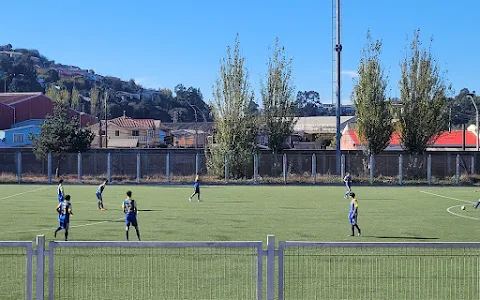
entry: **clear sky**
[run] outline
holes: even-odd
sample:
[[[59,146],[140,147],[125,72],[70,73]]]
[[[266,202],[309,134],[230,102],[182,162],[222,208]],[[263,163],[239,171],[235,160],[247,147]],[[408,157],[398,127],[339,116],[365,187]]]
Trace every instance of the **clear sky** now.
[[[218,75],[219,63],[228,45],[233,45],[236,33],[240,34],[242,51],[247,60],[251,83],[258,95],[260,78],[265,73],[269,47],[277,35],[289,55],[294,57],[293,73],[297,90],[315,90],[320,93],[322,102],[332,103],[332,0],[245,0],[239,1],[217,0],[150,0],[125,1],[119,0],[87,0],[79,1],[47,0],[26,0],[22,1],[6,1],[2,3],[0,44],[11,44],[15,47],[38,49],[43,55],[58,62],[96,70],[98,74],[116,76],[126,80],[132,78],[145,87],[173,89],[179,83],[200,88],[206,101],[211,100],[212,86]],[[447,78],[457,92],[464,87],[480,92],[479,25],[474,21],[480,8],[480,0],[466,0],[455,2],[444,0],[342,0],[342,72],[342,103],[350,103],[350,96],[361,50],[365,43],[366,30],[370,29],[374,38],[383,40],[383,63],[389,77],[389,96],[398,96],[399,62],[404,55],[407,35],[411,38],[414,30],[420,27],[422,40],[428,43],[430,36],[434,38],[432,49],[443,71],[448,71]]]

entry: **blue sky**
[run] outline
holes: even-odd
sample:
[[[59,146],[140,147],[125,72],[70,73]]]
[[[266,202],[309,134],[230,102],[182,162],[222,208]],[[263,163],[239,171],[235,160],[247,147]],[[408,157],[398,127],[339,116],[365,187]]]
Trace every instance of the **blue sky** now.
[[[15,47],[38,49],[44,55],[58,62],[93,69],[99,74],[116,76],[127,80],[131,78],[148,88],[172,88],[179,83],[200,88],[206,101],[211,99],[212,85],[218,76],[219,60],[225,55],[226,47],[233,44],[236,33],[240,34],[241,47],[250,73],[250,82],[258,94],[261,76],[265,73],[269,47],[277,35],[289,55],[294,57],[293,73],[297,90],[315,90],[320,93],[322,102],[332,103],[332,53],[331,49],[332,27],[332,0],[298,0],[294,1],[252,0],[232,1],[220,0],[134,1],[90,0],[76,1],[32,0],[23,2],[9,1],[2,3],[2,14],[1,21],[3,25],[0,44],[10,43]],[[342,0],[342,39],[343,49],[342,103],[349,103],[354,78],[367,30],[371,30],[373,38],[383,40],[383,64],[389,77],[389,96],[398,96],[399,62],[406,52],[407,36],[411,37],[414,30],[420,27],[422,39],[426,44],[432,35],[434,40],[432,49],[442,70],[447,72],[447,78],[457,93],[463,86],[480,92],[479,25],[474,21],[480,7],[480,0],[465,0],[460,2],[428,0]]]

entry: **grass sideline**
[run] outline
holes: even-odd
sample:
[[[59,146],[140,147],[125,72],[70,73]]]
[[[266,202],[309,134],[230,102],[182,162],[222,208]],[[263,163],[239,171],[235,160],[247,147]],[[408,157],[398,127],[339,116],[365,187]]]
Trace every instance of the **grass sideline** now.
[[[349,237],[350,230],[347,217],[349,202],[343,198],[345,188],[324,186],[202,186],[202,202],[189,202],[188,198],[192,191],[192,186],[169,187],[165,186],[108,185],[104,192],[104,201],[107,211],[96,210],[95,185],[66,185],[64,191],[72,196],[73,215],[71,221],[70,240],[108,241],[125,240],[123,216],[121,205],[126,191],[131,189],[140,209],[139,224],[143,241],[265,241],[267,234],[274,234],[277,240],[332,241],[404,242],[408,241],[429,242],[467,242],[476,241],[480,230],[476,224],[480,219],[480,210],[473,210],[471,204],[477,200],[480,194],[475,194],[472,187],[354,187],[359,203],[359,224],[362,229],[363,237]],[[82,254],[76,250],[63,251],[58,267],[59,278],[75,278],[84,283],[82,290],[71,287],[63,289],[66,298],[91,299],[91,288],[112,285],[107,275],[112,275],[114,284],[119,284],[133,276],[139,277],[138,285],[148,278],[161,281],[165,274],[158,274],[145,264],[151,263],[149,254],[115,249],[94,249]],[[0,216],[4,226],[0,230],[0,241],[34,240],[36,235],[45,234],[47,242],[53,239],[53,231],[58,224],[54,209],[57,204],[55,185],[1,185]],[[215,299],[231,299],[245,292],[245,299],[250,298],[247,292],[240,289],[227,294],[217,291],[215,295],[208,295],[208,283],[198,281],[203,274],[186,274],[179,270],[163,283],[174,286],[185,276],[197,283],[189,288],[200,288],[203,296]],[[97,290],[107,291],[119,299],[128,298],[132,289],[130,280],[126,286],[102,288]],[[111,258],[111,267],[101,265],[111,251],[132,258],[125,265]],[[14,290],[23,290],[12,281],[17,276],[13,275],[2,283],[2,299]],[[17,260],[12,260],[5,268],[17,274],[22,261],[20,255]],[[14,254],[0,248],[0,261],[5,263],[7,258]],[[189,294],[167,294],[154,296],[161,298],[189,297]],[[119,266],[133,271],[127,274],[117,274],[113,266]],[[81,267],[71,271],[68,265],[83,266],[89,277],[83,276]],[[187,260],[174,255],[176,264],[188,264]],[[211,261],[211,266],[219,270],[224,270],[218,261]],[[149,293],[146,287],[141,289],[141,293]],[[135,233],[131,232],[131,239],[135,241]],[[460,205],[466,205],[467,209],[462,211]],[[98,283],[88,287],[92,280]],[[223,282],[221,278],[214,278],[219,283]],[[234,279],[242,274],[232,274]],[[135,266],[141,270],[134,272]]]

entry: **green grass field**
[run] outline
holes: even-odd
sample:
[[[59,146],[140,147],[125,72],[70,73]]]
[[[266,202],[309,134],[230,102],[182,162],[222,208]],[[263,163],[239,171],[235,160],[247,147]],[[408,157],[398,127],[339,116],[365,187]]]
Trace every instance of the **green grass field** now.
[[[125,239],[123,217],[121,206],[126,190],[132,190],[140,211],[138,219],[143,241],[265,241],[267,234],[274,234],[277,240],[334,241],[416,241],[420,240],[443,241],[476,241],[480,230],[475,225],[480,219],[480,211],[473,210],[471,205],[480,195],[473,192],[473,187],[355,187],[359,204],[359,223],[364,233],[361,239],[348,237],[349,225],[347,217],[349,201],[343,199],[344,187],[308,186],[206,186],[202,187],[202,202],[189,202],[188,198],[192,191],[190,187],[142,186],[107,186],[104,192],[104,204],[107,211],[97,211],[95,194],[96,186],[65,185],[66,193],[71,195],[74,214],[71,219],[70,239],[78,241],[121,241]],[[2,191],[0,217],[4,226],[0,230],[0,240],[34,240],[36,235],[45,234],[47,240],[53,239],[53,231],[58,224],[55,211],[56,201],[56,186],[16,185],[0,185]],[[460,210],[462,203],[468,208],[464,211]]]
[[[300,241],[423,242],[477,242],[480,229],[476,226],[480,218],[480,210],[473,210],[472,205],[480,195],[473,193],[473,187],[354,187],[359,203],[359,222],[363,236],[351,238],[347,216],[349,200],[343,199],[344,187],[337,186],[202,186],[202,202],[189,202],[188,198],[192,191],[190,187],[108,185],[104,192],[105,212],[96,209],[95,186],[66,184],[65,190],[70,196],[74,214],[71,219],[69,240],[74,241],[125,241],[125,230],[121,206],[126,190],[132,190],[140,212],[138,218],[142,241],[265,241],[268,234],[274,234],[277,241],[290,240]],[[141,299],[253,299],[250,287],[255,272],[248,264],[256,263],[252,249],[220,251],[208,250],[121,249],[81,249],[64,248],[56,250],[56,290],[60,291],[55,299],[131,299],[132,294]],[[0,234],[0,241],[33,241],[36,235],[45,234],[47,242],[53,239],[53,232],[58,224],[56,214],[56,186],[20,185],[2,185],[0,217],[3,225]],[[285,281],[306,291],[306,281],[301,281],[301,274],[312,277],[312,266],[325,264],[321,259],[308,262],[309,272],[300,270],[297,275],[289,272]],[[10,272],[21,274],[21,254],[16,260],[8,258],[16,253],[0,250],[0,259]],[[0,299],[17,299],[11,296],[11,290],[19,290],[20,296],[22,288],[7,280],[0,284]],[[338,272],[333,278],[341,278],[342,282],[331,283],[333,287],[348,281],[350,275]],[[317,299],[307,295],[294,293],[287,299]],[[174,291],[150,288],[158,283],[162,286],[176,286]],[[225,291],[222,286],[231,286],[230,279],[238,281],[231,291]],[[387,291],[378,291],[379,299],[391,298]],[[365,298],[355,295],[354,299],[368,299],[369,286],[364,286]],[[228,267],[221,264],[229,254],[233,257]],[[457,270],[460,263],[450,268],[444,265],[438,268],[447,270]],[[330,299],[351,299],[340,293]],[[475,290],[466,289],[462,290],[478,298]],[[205,276],[211,269],[220,271],[222,277],[215,273]],[[364,270],[364,276],[369,277],[372,270]],[[400,299],[417,299],[410,294]],[[73,278],[80,288],[72,287]],[[419,295],[419,299],[436,299]],[[466,205],[465,212],[460,209],[460,205]],[[137,239],[131,230],[131,240]],[[401,276],[411,276],[406,270]],[[64,234],[60,233],[58,240],[62,240]],[[344,266],[345,260],[336,264]],[[163,269],[173,273],[163,274]],[[11,275],[12,281],[18,275]],[[119,269],[129,272],[119,273]]]

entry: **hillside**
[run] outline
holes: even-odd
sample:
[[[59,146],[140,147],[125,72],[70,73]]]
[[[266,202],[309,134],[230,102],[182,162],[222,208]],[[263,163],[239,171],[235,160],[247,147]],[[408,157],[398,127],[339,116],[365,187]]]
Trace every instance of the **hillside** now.
[[[113,118],[124,115],[136,118],[152,118],[167,122],[177,121],[182,122],[194,122],[196,109],[198,121],[211,120],[210,107],[203,101],[203,97],[199,89],[178,84],[173,90],[166,89],[148,89],[136,84],[134,80],[124,81],[119,78],[97,74],[91,69],[85,69],[75,66],[64,65],[48,59],[36,50],[24,49],[15,49],[10,45],[0,46],[0,77],[2,81],[0,87],[1,92],[46,92],[49,97],[61,99],[70,103],[71,107],[98,117],[104,117],[104,99],[108,96],[108,117]]]

